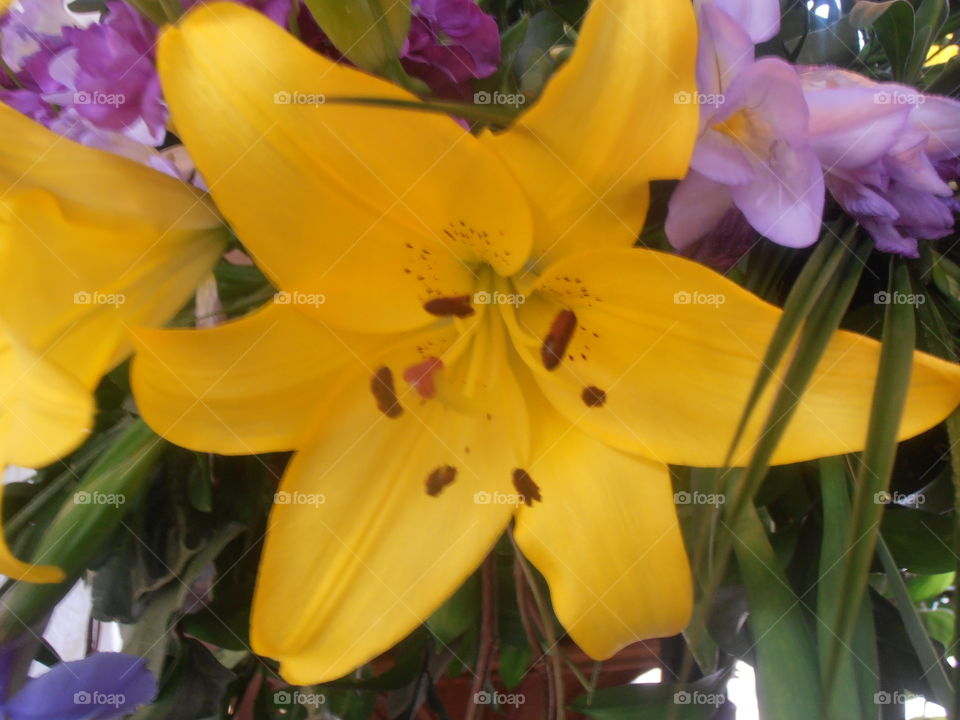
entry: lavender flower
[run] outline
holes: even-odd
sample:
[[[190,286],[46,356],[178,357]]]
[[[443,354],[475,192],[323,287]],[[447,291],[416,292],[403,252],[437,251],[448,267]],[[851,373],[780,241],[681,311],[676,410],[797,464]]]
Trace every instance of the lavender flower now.
[[[498,28],[494,19],[482,11],[473,0],[414,0],[410,30],[401,55],[402,65],[408,73],[423,80],[437,95],[464,100],[472,95],[470,80],[486,77],[495,72],[500,62],[500,41]]]
[[[767,3],[744,4],[730,0],[718,1],[700,7],[701,36],[698,57],[698,84],[701,90],[701,133],[691,161],[691,169],[671,198],[665,230],[670,241],[676,248],[687,249],[706,235],[735,207],[757,231],[779,244],[795,247],[807,247],[818,238],[824,199],[824,184],[819,162],[808,140],[808,112],[799,79],[790,65],[776,58],[754,59],[753,42],[776,32],[778,24],[770,19],[770,11],[759,12]],[[732,7],[741,17],[735,19],[723,6]]]
[[[877,83],[855,73],[832,68],[805,68],[799,73],[811,114],[811,142],[824,168],[827,188],[836,201],[871,234],[878,250],[917,258],[919,240],[939,239],[952,233],[958,204],[948,182],[957,179],[960,150],[960,103],[948,98],[923,95],[912,88],[891,83]]]
[[[152,701],[157,692],[156,682],[142,658],[121,653],[96,653],[82,660],[60,663],[41,676],[31,679],[14,695],[0,702],[0,715],[11,720],[87,720],[116,718],[131,712],[136,706]],[[18,649],[7,646],[0,651],[0,689],[5,699],[12,671],[12,663]]]

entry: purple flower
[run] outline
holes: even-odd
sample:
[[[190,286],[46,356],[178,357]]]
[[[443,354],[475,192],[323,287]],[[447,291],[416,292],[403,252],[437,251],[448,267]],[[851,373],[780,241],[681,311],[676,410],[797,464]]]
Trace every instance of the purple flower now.
[[[107,2],[108,13],[104,21],[84,29],[69,28],[64,31],[65,37],[76,51],[76,69],[73,104],[80,115],[99,127],[120,132],[136,133],[138,124],[142,122],[146,129],[146,140],[159,145],[165,133],[166,111],[155,66],[154,47],[156,39],[156,28],[138,13],[120,0]]]
[[[63,27],[72,25],[75,21],[73,16],[66,10],[65,4],[56,0],[21,0],[0,16],[0,43],[3,59],[7,66],[15,70],[20,70],[23,60],[54,39],[60,36]]]
[[[815,242],[819,234],[824,198],[824,185],[819,161],[808,139],[808,112],[799,78],[790,65],[776,58],[754,59],[753,38],[768,36],[771,20],[753,22],[746,14],[740,19],[754,29],[753,36],[721,6],[729,3],[743,12],[746,6],[732,1],[702,5],[700,17],[701,34],[698,58],[698,84],[701,91],[701,134],[694,151],[690,171],[671,197],[665,229],[674,248],[687,248],[703,238],[735,207],[758,232],[781,245],[802,248]]]
[[[498,27],[494,19],[482,11],[473,0],[414,0],[410,30],[405,42],[401,57],[402,66],[410,74],[423,80],[437,95],[465,100],[472,95],[470,80],[486,77],[494,73],[500,63],[500,41]]]
[[[805,68],[799,73],[811,113],[810,140],[823,166],[828,190],[841,207],[873,236],[877,249],[910,257],[918,256],[918,240],[940,239],[953,231],[957,202],[948,182],[957,178],[957,157],[960,152],[960,103],[951,99],[924,95],[912,88],[891,83],[876,83],[855,73],[831,68]]]
[[[82,660],[60,663],[41,676],[28,680],[24,686],[11,697],[0,702],[0,715],[11,720],[86,720],[115,718],[129,713],[138,705],[150,702],[157,694],[157,684],[142,658],[121,653],[96,653]],[[18,649],[7,647],[0,651],[0,683],[5,697],[12,670],[12,661]]]
[[[128,140],[150,147],[161,144],[166,132],[167,113],[155,64],[156,27],[121,0],[108,0],[106,14],[99,22],[83,27],[71,26],[72,17],[56,13],[49,2],[29,0],[20,14],[11,13],[0,28],[0,37],[17,41],[17,54],[9,54],[4,45],[4,57],[16,73],[16,78],[0,76],[0,99],[54,130],[81,142],[128,155],[143,155],[129,145]],[[292,0],[247,0],[246,4],[256,8],[278,23],[285,26]],[[185,0],[186,8],[196,4],[198,0]],[[50,15],[56,22],[45,20]]]

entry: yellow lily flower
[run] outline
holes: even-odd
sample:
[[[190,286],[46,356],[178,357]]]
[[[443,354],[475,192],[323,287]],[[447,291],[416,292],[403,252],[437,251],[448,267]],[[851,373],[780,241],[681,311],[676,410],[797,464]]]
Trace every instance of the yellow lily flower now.
[[[580,647],[600,660],[637,639],[674,634],[685,626],[691,609],[691,583],[666,464],[720,465],[780,312],[719,275],[685,259],[631,247],[644,219],[649,179],[683,176],[697,131],[696,108],[673,100],[694,90],[695,22],[688,2],[605,0],[592,4],[573,54],[535,105],[504,134],[474,137],[444,116],[322,101],[336,96],[414,99],[386,82],[324,59],[254,12],[231,3],[200,6],[161,38],[160,75],[178,129],[202,173],[219,179],[211,193],[237,233],[280,290],[276,301],[236,321],[208,330],[142,331],[133,370],[133,389],[146,419],[161,434],[185,447],[229,455],[294,450],[271,515],[252,613],[252,647],[281,661],[281,672],[291,683],[306,684],[339,678],[395,644],[433,612],[477,567],[512,520],[520,549],[547,578],[557,616]],[[843,331],[835,337],[775,459],[781,463],[858,450],[865,437],[879,344]],[[901,436],[914,435],[941,420],[960,402],[960,368],[918,352]]]
[[[227,233],[212,204],[196,190],[164,174],[115,155],[83,146],[53,133],[5,105],[0,105],[0,168],[0,461],[36,469],[74,450],[92,430],[95,410],[93,392],[102,376],[132,352],[127,327],[164,324],[186,302],[205,273],[209,271],[224,246]],[[63,577],[59,568],[26,564],[11,554],[0,534],[0,573],[32,582],[59,582]]]

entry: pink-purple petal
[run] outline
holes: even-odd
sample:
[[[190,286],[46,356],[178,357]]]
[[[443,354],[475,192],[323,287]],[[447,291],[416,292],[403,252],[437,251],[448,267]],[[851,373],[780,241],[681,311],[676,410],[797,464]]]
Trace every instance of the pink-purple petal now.
[[[674,191],[669,201],[667,218],[665,224],[665,233],[672,246],[682,250],[692,245],[714,227],[732,206],[732,199],[728,188],[702,175],[695,170],[690,170]]]
[[[824,202],[824,185],[821,167],[814,152],[810,148],[795,149],[785,142],[779,142],[766,162],[759,165],[761,171],[756,179],[748,184],[732,187],[730,191],[735,203],[753,227],[764,236],[779,244],[790,247],[806,247],[814,243],[819,236]]]
[[[691,161],[692,168],[712,180],[729,185],[740,185],[751,181],[756,176],[756,172],[742,145],[730,136],[709,128],[697,141]]]

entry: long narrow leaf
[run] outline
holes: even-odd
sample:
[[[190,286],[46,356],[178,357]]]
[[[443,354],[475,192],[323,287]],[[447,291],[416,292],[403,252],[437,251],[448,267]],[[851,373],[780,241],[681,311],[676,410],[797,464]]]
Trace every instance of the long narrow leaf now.
[[[848,487],[848,474],[843,461],[839,456],[820,460],[820,481],[823,510],[823,529],[820,559],[820,575],[817,587],[818,647],[822,670],[826,670],[829,648],[833,640],[833,628],[840,605],[849,601],[840,594],[841,569],[845,550],[846,530],[851,522],[851,506]],[[876,717],[879,710],[874,698],[879,689],[879,663],[872,614],[868,603],[863,603],[858,614],[851,644],[847,647],[839,665],[828,712],[830,718],[840,717],[859,706],[857,717],[864,718]]]
[[[828,705],[841,657],[850,641],[854,622],[862,603],[884,508],[876,499],[888,487],[897,445],[897,435],[908,389],[916,338],[914,311],[911,304],[893,302],[887,305],[884,319],[883,340],[875,386],[865,447],[857,473],[852,519],[848,532],[840,589],[841,603],[838,609],[825,672],[825,695]],[[901,261],[891,260],[889,288],[890,297],[908,297],[911,289],[908,269]]]
[[[816,651],[810,625],[803,606],[786,579],[755,508],[751,505],[741,513],[734,527],[723,525],[733,538],[734,552],[750,605],[749,625],[754,639],[757,661],[757,694],[762,717],[780,720],[812,720],[821,702]]]
[[[945,658],[938,655],[922,621],[911,599],[892,555],[881,537],[877,542],[877,551],[893,591],[899,613],[917,656],[925,672],[925,677],[934,693],[936,702],[948,708],[952,707],[954,692],[947,672],[949,667]]]

